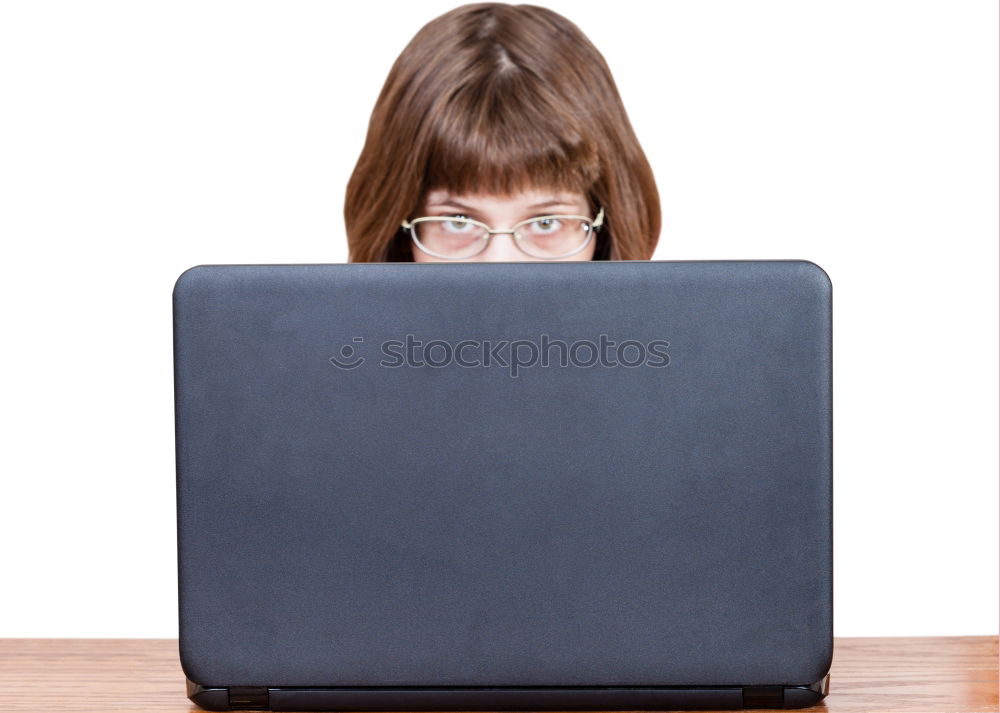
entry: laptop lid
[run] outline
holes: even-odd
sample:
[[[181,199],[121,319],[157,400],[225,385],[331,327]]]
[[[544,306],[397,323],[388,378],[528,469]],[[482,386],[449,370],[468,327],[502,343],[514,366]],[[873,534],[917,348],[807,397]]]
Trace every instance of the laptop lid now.
[[[180,275],[173,292],[181,663],[189,680],[205,686],[401,687],[482,687],[805,686],[824,678],[832,658],[832,404],[831,284],[825,272],[808,260],[441,264],[199,265]]]

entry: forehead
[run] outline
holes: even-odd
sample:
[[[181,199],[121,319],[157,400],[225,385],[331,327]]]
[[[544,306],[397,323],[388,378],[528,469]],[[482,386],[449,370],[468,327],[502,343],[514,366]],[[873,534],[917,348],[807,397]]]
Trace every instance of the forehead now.
[[[482,193],[456,193],[441,189],[428,191],[425,203],[429,206],[456,202],[463,205],[472,206],[486,210],[506,207],[529,208],[560,204],[575,205],[587,202],[583,193],[554,189],[528,189],[509,195]]]

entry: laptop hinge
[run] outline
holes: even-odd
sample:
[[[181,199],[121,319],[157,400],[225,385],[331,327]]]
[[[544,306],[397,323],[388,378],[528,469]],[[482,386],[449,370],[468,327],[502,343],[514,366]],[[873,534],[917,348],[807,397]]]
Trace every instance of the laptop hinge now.
[[[784,708],[784,687],[780,686],[757,686],[755,687],[743,687],[742,691],[743,699],[743,708]]]
[[[269,696],[269,689],[266,687],[229,687],[229,705],[231,709],[250,710],[268,710],[270,707]]]

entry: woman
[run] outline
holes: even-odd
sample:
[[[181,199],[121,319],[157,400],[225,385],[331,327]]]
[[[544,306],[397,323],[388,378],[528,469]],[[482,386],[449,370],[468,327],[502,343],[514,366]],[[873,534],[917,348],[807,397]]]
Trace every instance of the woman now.
[[[351,262],[573,260],[637,260],[651,258],[660,230],[659,198],[651,169],[635,136],[607,64],[600,53],[574,24],[551,10],[535,6],[479,3],[461,6],[427,23],[410,41],[392,67],[371,116],[366,142],[346,190],[345,218]]]

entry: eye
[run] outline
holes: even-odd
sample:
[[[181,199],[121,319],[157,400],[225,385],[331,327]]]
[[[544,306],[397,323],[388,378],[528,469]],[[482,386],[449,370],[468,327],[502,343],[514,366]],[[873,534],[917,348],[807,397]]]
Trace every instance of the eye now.
[[[451,220],[442,221],[442,225],[448,232],[460,234],[467,233],[473,231],[475,226],[473,226],[468,216],[460,215],[446,216]]]
[[[532,222],[528,226],[532,232],[541,235],[556,233],[562,228],[562,222],[556,218],[543,218]]]

